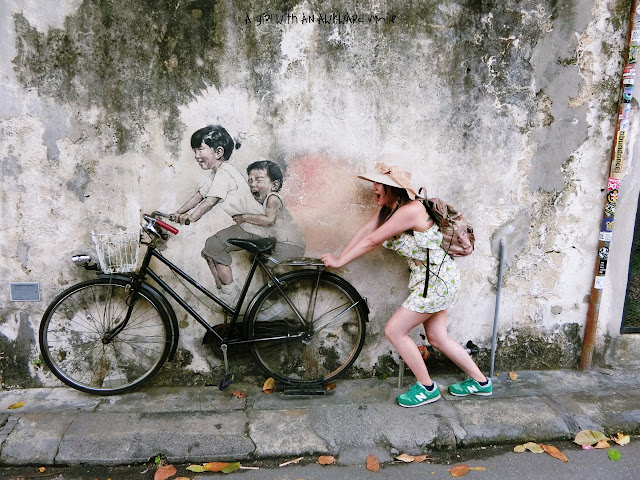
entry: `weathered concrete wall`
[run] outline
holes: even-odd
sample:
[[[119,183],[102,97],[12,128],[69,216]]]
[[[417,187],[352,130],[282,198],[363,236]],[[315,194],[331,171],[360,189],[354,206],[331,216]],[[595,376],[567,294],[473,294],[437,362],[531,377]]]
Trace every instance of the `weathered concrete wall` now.
[[[231,159],[239,170],[258,158],[270,158],[286,168],[283,193],[291,214],[307,238],[307,256],[338,251],[373,211],[368,187],[354,178],[385,152],[403,152],[397,163],[413,173],[415,183],[457,205],[475,224],[477,243],[474,255],[458,261],[463,273],[463,291],[450,316],[450,334],[464,344],[469,339],[481,346],[480,362],[486,367],[494,315],[499,237],[506,238],[508,263],[502,296],[497,369],[575,366],[580,354],[614,127],[630,2],[625,0],[403,2],[333,1],[188,1],[168,0],[42,1],[14,0],[0,4],[0,25],[7,34],[0,38],[0,145],[2,210],[0,347],[3,383],[10,386],[55,383],[38,364],[37,327],[46,305],[60,289],[88,276],[66,261],[71,254],[92,249],[88,232],[136,227],[141,211],[173,211],[195,192],[203,177],[188,144],[191,132],[209,123],[221,123],[244,143]],[[366,346],[357,364],[362,374],[386,373],[397,357],[383,335],[384,322],[406,295],[406,266],[391,253],[378,250],[341,271],[369,300],[372,313]],[[622,182],[620,207],[600,321],[598,358],[616,362],[619,349],[632,353],[640,348],[635,338],[618,336],[629,246],[638,191],[635,172]],[[233,223],[216,209],[170,242],[166,254],[210,286],[212,281],[199,252],[208,234]],[[182,331],[179,360],[168,371],[184,382],[185,371],[206,378],[221,362],[201,345],[202,329],[180,311]],[[42,301],[17,304],[8,300],[8,282],[40,282]],[[637,127],[634,120],[627,144],[634,146]],[[246,259],[239,254],[235,265],[246,269]],[[636,172],[630,149],[628,168]]]

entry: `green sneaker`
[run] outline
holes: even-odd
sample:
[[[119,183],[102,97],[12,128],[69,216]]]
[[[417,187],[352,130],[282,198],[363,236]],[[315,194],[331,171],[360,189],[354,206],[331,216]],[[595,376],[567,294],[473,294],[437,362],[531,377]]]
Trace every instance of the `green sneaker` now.
[[[434,402],[441,398],[440,392],[436,383],[434,381],[434,388],[432,391],[428,391],[420,382],[416,382],[416,384],[410,388],[408,392],[397,396],[398,405],[408,408],[416,407]]]
[[[487,385],[482,386],[475,380],[471,378],[468,378],[462,382],[450,385],[449,390],[450,394],[454,396],[465,396],[473,394],[473,395],[490,396],[492,395],[492,384],[489,378]]]

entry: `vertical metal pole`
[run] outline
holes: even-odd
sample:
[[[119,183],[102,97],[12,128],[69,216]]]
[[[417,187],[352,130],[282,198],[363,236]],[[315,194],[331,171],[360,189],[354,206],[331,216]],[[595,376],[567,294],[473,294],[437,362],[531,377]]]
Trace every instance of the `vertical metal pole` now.
[[[501,237],[500,241],[499,264],[497,286],[496,303],[495,307],[493,328],[491,352],[490,377],[494,376],[495,355],[497,344],[497,330],[502,283],[504,259],[505,243],[505,239]]]
[[[607,186],[607,193],[604,206],[595,265],[594,281],[592,285],[586,321],[580,365],[580,371],[590,371],[595,344],[598,319],[613,227],[619,180],[622,177],[626,135],[629,127],[637,60],[640,47],[640,29],[634,30],[636,22],[640,22],[639,0],[633,0],[631,8],[629,30],[627,42],[627,54],[619,94],[619,106],[616,124],[616,131],[610,157],[610,171]]]

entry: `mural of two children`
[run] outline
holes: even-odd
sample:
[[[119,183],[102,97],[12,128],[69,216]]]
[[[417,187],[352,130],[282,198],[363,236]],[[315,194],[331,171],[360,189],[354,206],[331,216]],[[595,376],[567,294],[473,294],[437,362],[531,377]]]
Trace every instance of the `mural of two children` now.
[[[270,160],[261,160],[251,163],[247,168],[248,180],[232,165],[228,162],[234,149],[241,148],[234,141],[225,128],[218,125],[209,125],[194,132],[191,138],[191,145],[197,162],[202,170],[211,170],[211,175],[191,198],[174,213],[174,220],[183,224],[187,221],[195,222],[216,205],[233,218],[236,224],[219,231],[207,239],[201,254],[208,264],[218,289],[225,295],[233,296],[238,287],[234,287],[230,252],[240,249],[227,242],[232,238],[254,239],[271,236],[278,241],[270,256],[277,261],[304,256],[305,239],[294,223],[279,192],[283,184],[283,174],[279,166]]]

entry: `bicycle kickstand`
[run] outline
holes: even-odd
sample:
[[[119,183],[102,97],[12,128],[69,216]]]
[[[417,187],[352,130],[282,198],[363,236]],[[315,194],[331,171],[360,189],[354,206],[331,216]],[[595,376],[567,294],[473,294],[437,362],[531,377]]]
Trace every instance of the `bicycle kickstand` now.
[[[226,344],[221,344],[221,348],[223,355],[225,370],[225,374],[223,378],[219,382],[219,390],[223,390],[229,387],[233,382],[234,378],[232,373],[229,373],[228,361],[227,352],[227,348],[228,348]]]

